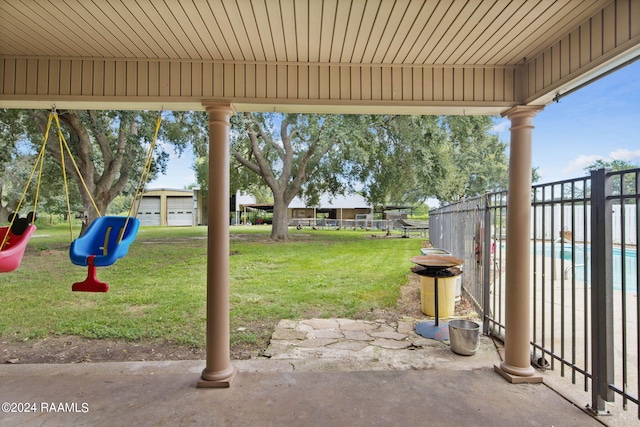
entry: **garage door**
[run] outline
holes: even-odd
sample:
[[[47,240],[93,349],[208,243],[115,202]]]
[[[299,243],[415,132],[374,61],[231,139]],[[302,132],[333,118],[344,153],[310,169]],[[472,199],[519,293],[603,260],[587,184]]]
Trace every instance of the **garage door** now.
[[[170,226],[193,226],[193,197],[167,197],[167,224]]]
[[[160,204],[161,206],[160,197],[144,197],[142,200],[139,208],[137,217],[140,221],[140,225],[146,225],[161,226]]]

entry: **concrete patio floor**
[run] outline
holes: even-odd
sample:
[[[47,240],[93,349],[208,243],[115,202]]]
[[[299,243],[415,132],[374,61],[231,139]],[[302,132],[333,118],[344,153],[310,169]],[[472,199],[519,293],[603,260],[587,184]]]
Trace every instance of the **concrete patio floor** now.
[[[485,426],[597,426],[600,422],[543,384],[510,384],[492,369],[500,361],[499,352],[488,337],[482,337],[479,352],[469,357],[455,355],[444,343],[419,341],[401,324],[375,326],[375,322],[356,322],[343,319],[324,320],[319,321],[285,322],[276,330],[283,340],[274,339],[266,357],[232,362],[239,372],[231,389],[197,389],[196,384],[205,361],[118,362],[53,365],[0,365],[0,401],[16,404],[8,407],[3,403],[0,425],[15,426],[125,426],[136,425],[171,426],[194,425],[221,426],[459,426],[464,425]],[[350,331],[352,340],[344,338],[331,342],[331,331]],[[359,348],[359,355],[350,343],[364,341],[370,344]],[[356,331],[372,334],[373,342]],[[394,342],[410,341],[411,345],[403,347]],[[293,331],[303,331],[306,335],[296,335]]]

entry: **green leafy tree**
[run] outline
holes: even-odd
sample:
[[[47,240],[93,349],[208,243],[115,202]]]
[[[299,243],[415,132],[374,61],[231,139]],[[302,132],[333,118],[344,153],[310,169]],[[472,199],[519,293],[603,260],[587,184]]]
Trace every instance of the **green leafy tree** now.
[[[424,220],[428,220],[429,216],[429,212],[430,208],[428,204],[424,203],[417,205],[413,210],[410,217],[412,219]]]
[[[361,193],[373,205],[384,207],[391,205],[418,206],[423,203],[426,199],[440,194],[449,174],[450,154],[445,129],[441,127],[437,116],[384,115],[368,117],[373,131],[372,138],[365,139],[357,155],[348,157],[359,164],[353,167],[362,186]]]
[[[105,213],[110,203],[125,190],[131,191],[142,172],[147,152],[154,134],[157,112],[119,111],[83,111],[63,110],[58,113],[65,137],[78,168],[77,172],[72,165],[72,159],[65,152],[65,163],[68,176],[75,182],[80,195],[85,216],[88,220],[83,225],[82,233],[96,217]],[[154,155],[148,179],[153,179],[159,171],[164,171],[169,155],[159,145]],[[47,113],[33,109],[30,113],[41,135],[46,131]],[[47,152],[59,162],[61,158],[60,145],[55,143],[47,143]],[[92,198],[99,212],[93,207]],[[84,179],[86,191],[80,177]],[[33,141],[36,133],[31,133]]]
[[[610,160],[598,159],[593,162],[587,166],[584,170],[588,175],[591,171],[604,168],[608,168],[614,171],[622,171],[631,169],[640,168],[640,164],[628,161],[615,159]]]
[[[208,191],[208,153],[209,147],[208,116],[206,112],[196,111],[174,111],[171,115],[171,120],[163,122],[164,138],[172,143],[177,152],[180,156],[189,145],[193,149],[195,161],[192,167],[196,175],[197,184],[204,196]]]
[[[506,146],[489,134],[491,120],[483,117],[447,118],[432,116],[311,115],[301,114],[243,113],[231,117],[231,193],[241,189],[267,202],[266,188],[271,193],[274,210],[272,238],[282,240],[288,239],[287,207],[294,196],[300,196],[311,206],[317,204],[322,193],[339,194],[349,191],[358,191],[371,203],[379,206],[404,205],[418,206],[431,196],[446,201],[478,194],[507,184]],[[201,188],[206,188],[208,168],[208,141],[206,113],[186,113],[176,122],[195,129],[187,132],[197,157],[194,168]]]
[[[352,175],[345,170],[348,164],[344,161],[349,152],[348,146],[367,137],[368,123],[364,116],[340,115],[245,113],[234,116],[232,120],[231,145],[231,156],[249,172],[261,179],[272,191],[274,208],[271,238],[275,240],[288,240],[288,206],[295,196],[300,195],[311,205],[317,204],[321,193],[338,194],[345,191]]]
[[[615,159],[611,160],[598,159],[585,168],[585,172],[589,174],[593,171],[604,168],[608,168],[615,172],[620,172],[632,169],[640,168],[640,164],[628,161]],[[621,194],[624,190],[624,194],[635,194],[637,190],[635,180],[633,176],[630,176],[631,179],[624,179],[624,183],[622,183],[620,175],[615,175],[612,184],[614,194]]]
[[[123,195],[119,195],[112,201],[107,209],[107,214],[112,215],[121,215],[126,212],[128,212],[131,206],[132,198],[128,196]]]
[[[192,146],[194,154],[194,164],[191,166],[195,173],[198,187],[205,198],[208,193],[208,161],[209,145],[208,116],[206,112],[194,111],[178,111],[172,113],[172,120],[164,125],[166,138],[170,140],[180,155],[187,146]]]
[[[449,201],[458,200],[464,197],[471,197],[480,195],[487,191],[495,191],[507,188],[508,180],[508,160],[506,152],[507,144],[500,141],[498,136],[490,133],[493,123],[490,116],[444,116],[442,120],[447,129],[451,146],[451,156],[449,186],[446,187],[446,192],[437,197],[442,201]]]
[[[85,111],[59,110],[58,113],[63,133],[79,171],[73,167],[70,156],[65,152],[65,164],[69,182],[76,185],[69,185],[71,208],[85,211],[89,220],[83,227],[82,233],[98,214],[91,203],[92,197],[100,213],[105,214],[109,205],[119,194],[132,192],[139,179],[155,128],[157,112],[123,111]],[[47,124],[48,112],[33,110],[4,110],[0,118],[3,127],[0,144],[7,144],[13,141],[22,141],[21,149],[12,151],[12,158],[19,156],[32,157],[41,149]],[[54,213],[66,207],[60,163],[61,155],[56,126],[52,124],[47,143],[41,188],[42,206]],[[157,145],[154,153],[149,178],[153,179],[158,172],[164,172],[168,156],[162,145]],[[23,190],[14,184],[9,198],[5,193],[5,199],[13,199],[16,192]],[[7,171],[7,159],[0,159],[0,169]],[[20,174],[21,188],[26,181],[24,169]],[[88,190],[88,194],[81,183],[80,176],[84,178]]]
[[[539,167],[533,167],[532,170],[532,183],[536,183],[540,181],[541,177],[540,173],[539,172]]]
[[[180,152],[188,146],[192,146],[194,153],[194,163],[192,167],[195,173],[198,186],[204,198],[208,195],[209,157],[209,147],[208,116],[206,112],[192,111],[173,112],[173,120],[166,125],[166,134]],[[230,164],[230,193],[235,194],[240,191],[253,195],[258,202],[273,202],[273,197],[271,191],[260,177],[243,166],[231,155]],[[231,132],[238,132],[235,126]],[[237,124],[237,120],[233,118],[233,123]]]
[[[0,109],[0,222],[6,221],[9,214],[15,212],[35,159],[35,155],[24,147],[21,143],[23,141],[24,119],[19,110]],[[32,199],[34,192],[32,188],[26,195],[25,199]],[[21,209],[27,209],[23,202]]]
[[[419,205],[433,196],[442,202],[448,202],[485,193],[483,192],[506,188],[508,181],[508,162],[505,143],[500,142],[497,136],[489,133],[493,125],[491,118],[486,116],[374,116],[376,140],[364,149],[366,161],[360,175],[364,188],[363,192],[370,202],[378,205],[397,204]]]
[[[0,110],[0,192],[3,201],[0,207],[0,220],[6,219],[7,215],[17,209],[19,201],[36,162],[38,149],[42,146],[43,136],[36,131],[31,116],[24,111],[18,110]],[[66,213],[66,200],[59,169],[55,161],[49,156],[44,156],[42,185],[38,186],[38,173],[34,175],[28,187],[20,209],[22,214],[33,209],[36,190],[39,187],[38,210],[53,213]],[[74,211],[81,209],[81,201],[79,193],[75,186],[70,186],[69,195]],[[55,130],[50,132],[51,140],[57,143]],[[28,129],[33,129],[33,140],[28,139]]]

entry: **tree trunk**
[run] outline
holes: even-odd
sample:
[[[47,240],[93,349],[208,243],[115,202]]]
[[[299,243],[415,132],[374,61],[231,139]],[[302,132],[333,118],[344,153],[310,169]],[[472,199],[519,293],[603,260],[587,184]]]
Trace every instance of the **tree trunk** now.
[[[11,212],[6,206],[2,206],[1,202],[0,205],[0,222],[3,222],[8,221],[8,217]]]
[[[85,210],[80,233],[80,236],[84,235],[87,229],[92,222],[99,217],[98,213],[95,210],[92,203],[87,200],[83,205],[84,210]],[[106,210],[108,206],[109,202],[103,203],[105,202],[99,199],[95,201],[97,206],[100,212],[103,216],[106,215]]]
[[[3,189],[1,184],[0,186],[0,222],[4,222],[8,220],[8,216],[11,212],[10,208],[9,210],[9,205],[5,206],[2,205],[2,201]]]
[[[289,222],[288,213],[288,203],[281,197],[274,197],[274,204],[273,219],[271,237],[272,240],[285,241],[289,240],[288,226]]]

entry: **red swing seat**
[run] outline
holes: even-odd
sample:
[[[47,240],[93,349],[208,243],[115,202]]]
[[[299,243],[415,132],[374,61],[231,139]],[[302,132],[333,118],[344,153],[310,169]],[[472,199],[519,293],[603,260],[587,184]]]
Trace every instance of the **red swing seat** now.
[[[11,232],[10,227],[6,226],[0,227],[0,245],[8,233],[7,239],[0,251],[0,273],[10,272],[18,268],[20,264],[28,242],[30,238],[37,228],[31,223],[21,235],[16,235]]]

